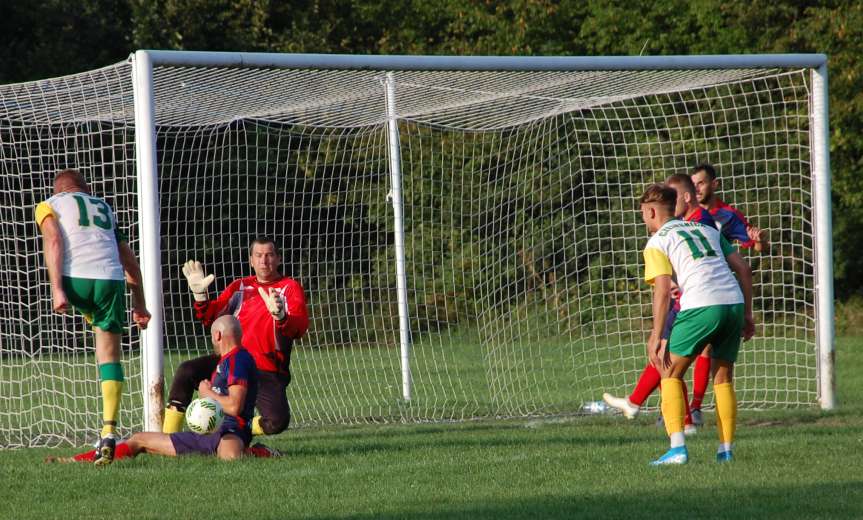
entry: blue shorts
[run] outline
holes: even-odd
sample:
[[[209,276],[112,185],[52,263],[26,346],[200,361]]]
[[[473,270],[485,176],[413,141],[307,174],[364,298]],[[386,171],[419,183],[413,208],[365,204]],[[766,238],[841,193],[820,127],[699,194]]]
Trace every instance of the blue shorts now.
[[[661,338],[666,340],[670,338],[671,332],[673,326],[680,308],[675,300],[672,300],[666,320],[661,334]]]
[[[244,447],[248,447],[252,437],[250,429],[238,429],[235,427],[223,427],[219,431],[211,434],[201,435],[191,432],[178,432],[170,434],[171,440],[177,455],[182,455],[195,453],[209,455],[216,454],[219,443],[224,435],[232,434],[237,436],[244,442]]]

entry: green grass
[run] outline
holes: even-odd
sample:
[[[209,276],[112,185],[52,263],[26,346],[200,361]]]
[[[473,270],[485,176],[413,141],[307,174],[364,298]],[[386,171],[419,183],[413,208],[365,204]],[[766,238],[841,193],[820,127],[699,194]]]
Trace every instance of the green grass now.
[[[502,417],[520,417],[579,414],[583,402],[599,399],[603,391],[621,394],[629,390],[644,365],[644,345],[630,335],[572,341],[552,330],[546,337],[500,337],[496,342],[481,341],[477,330],[471,327],[442,337],[425,336],[413,346],[411,362],[413,377],[412,400],[403,401],[398,349],[393,347],[311,348],[303,342],[294,352],[292,366],[294,379],[288,390],[296,427],[383,422],[420,422]],[[79,351],[67,354],[42,354],[22,363],[0,362],[0,446],[39,446],[80,445],[95,438],[101,404],[93,355]],[[790,406],[812,407],[816,398],[814,353],[811,344],[798,339],[759,338],[745,345],[737,371],[737,396],[742,408],[784,408]],[[126,386],[119,422],[123,435],[142,428],[140,360],[125,356]],[[170,352],[165,364],[166,380],[170,382],[175,366],[186,357]],[[198,353],[208,352],[206,346],[193,346]],[[655,396],[647,404],[654,408],[659,400]],[[711,407],[712,397],[709,393],[705,404]]]
[[[681,518],[863,518],[863,377],[863,337],[846,337],[837,341],[838,411],[830,412],[808,409],[791,411],[741,412],[735,463],[722,467],[712,463],[716,440],[712,414],[707,414],[708,425],[690,441],[691,463],[685,467],[651,468],[646,463],[663,451],[666,443],[651,414],[629,422],[617,417],[599,417],[295,429],[266,441],[288,453],[285,458],[224,463],[203,456],[172,459],[145,455],[101,469],[88,465],[47,465],[40,462],[47,455],[71,454],[71,449],[30,449],[0,452],[1,518],[10,518],[312,518]]]

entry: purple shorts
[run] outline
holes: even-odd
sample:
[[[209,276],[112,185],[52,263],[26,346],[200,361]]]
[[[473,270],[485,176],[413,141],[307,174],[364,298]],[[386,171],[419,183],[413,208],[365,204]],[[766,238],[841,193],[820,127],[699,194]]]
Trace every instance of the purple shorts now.
[[[661,335],[661,339],[669,339],[672,328],[677,315],[680,309],[674,300],[669,309],[665,323]]]
[[[224,428],[219,431],[211,434],[201,435],[191,432],[178,432],[170,434],[171,440],[177,455],[182,455],[195,453],[209,455],[215,454],[223,435],[232,434],[238,436],[243,442],[245,447],[249,446],[251,439],[251,433],[247,430],[241,430],[233,428]]]

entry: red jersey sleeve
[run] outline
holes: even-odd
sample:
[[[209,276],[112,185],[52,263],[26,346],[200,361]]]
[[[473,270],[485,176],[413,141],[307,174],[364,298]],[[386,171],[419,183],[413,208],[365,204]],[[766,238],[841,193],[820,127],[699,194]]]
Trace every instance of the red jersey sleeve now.
[[[203,302],[194,301],[194,305],[195,315],[196,319],[202,322],[205,327],[209,327],[217,318],[226,313],[233,312],[230,308],[232,302],[232,298],[241,285],[242,280],[238,279],[233,282],[214,300],[210,300]]]
[[[276,329],[281,335],[286,336],[292,339],[299,339],[305,334],[309,326],[309,319],[305,296],[302,286],[296,281],[289,278],[284,285],[284,296],[286,307],[286,316],[284,320],[276,323]]]

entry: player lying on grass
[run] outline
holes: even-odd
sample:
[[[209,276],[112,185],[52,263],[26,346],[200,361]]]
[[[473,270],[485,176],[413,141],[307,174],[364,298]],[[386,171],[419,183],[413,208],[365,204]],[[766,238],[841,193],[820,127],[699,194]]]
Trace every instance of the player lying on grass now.
[[[666,180],[666,185],[672,187],[676,192],[676,198],[674,216],[688,222],[696,222],[716,229],[716,225],[710,214],[698,205],[695,188],[689,176],[682,174],[674,174]],[[621,411],[626,418],[632,419],[638,414],[643,403],[660,385],[661,378],[659,370],[648,361],[635,387],[628,398],[616,397],[608,393],[603,393],[603,399],[608,405]],[[677,315],[680,309],[680,291],[676,284],[673,284],[668,314],[660,336],[663,348],[667,342]],[[684,432],[688,434],[696,433],[696,427],[700,422],[700,415],[696,418],[691,414],[687,403]],[[683,391],[686,396],[686,387],[684,383]]]
[[[682,379],[691,363],[707,344],[712,344],[712,370],[717,412],[717,429],[720,442],[716,461],[731,461],[736,421],[737,406],[733,386],[733,368],[739,350],[741,335],[747,340],[755,333],[752,315],[752,288],[751,271],[744,260],[716,229],[693,222],[684,222],[674,218],[677,192],[668,186],[654,184],[647,188],[640,201],[643,220],[652,236],[644,249],[645,279],[653,288],[653,328],[647,344],[651,362],[661,373],[661,408],[671,448],[652,464],[682,464],[688,461],[684,431],[685,401]],[[666,321],[673,276],[682,290],[681,307],[666,345],[662,346],[661,333]]]
[[[129,440],[116,444],[115,459],[131,458],[143,452],[168,456],[176,456],[194,453],[216,456],[224,460],[233,460],[242,457],[252,437],[250,425],[254,409],[254,404],[258,388],[257,371],[252,357],[242,345],[242,330],[239,322],[235,317],[228,315],[216,319],[211,326],[211,339],[216,352],[220,357],[216,369],[209,379],[200,382],[198,392],[200,397],[209,397],[219,402],[225,414],[224,422],[218,431],[211,434],[201,435],[190,432],[179,432],[168,434],[157,432],[143,432],[134,434]],[[68,458],[49,457],[45,462],[81,462],[91,460],[99,456],[96,449]]]
[[[113,211],[106,201],[91,194],[83,175],[75,170],[63,170],[56,175],[53,184],[54,196],[36,206],[35,217],[43,237],[44,253],[51,288],[54,311],[65,314],[76,308],[92,327],[95,338],[95,350],[101,384],[102,404],[102,427],[96,464],[108,464],[112,461],[116,442],[115,434],[124,378],[120,357],[120,341],[127,322],[125,289],[128,284],[132,294],[132,318],[139,328],[145,329],[151,317],[146,308],[140,268],[135,256],[118,227]]]
[[[290,360],[294,341],[302,337],[308,329],[309,321],[303,287],[295,280],[280,273],[281,257],[273,240],[268,238],[257,238],[250,244],[249,259],[254,275],[235,280],[214,300],[209,300],[208,287],[215,280],[213,275],[206,275],[200,262],[193,260],[186,262],[182,269],[194,298],[195,317],[207,327],[221,315],[235,315],[244,330],[245,345],[255,362],[259,375],[259,389],[256,405],[260,413],[252,422],[253,435],[270,435],[282,432],[287,428],[290,420],[290,407],[285,391],[290,381]],[[176,370],[169,394],[163,432],[172,433],[181,430],[185,410],[201,380],[206,379],[218,363],[218,356],[208,355],[183,362]]]

